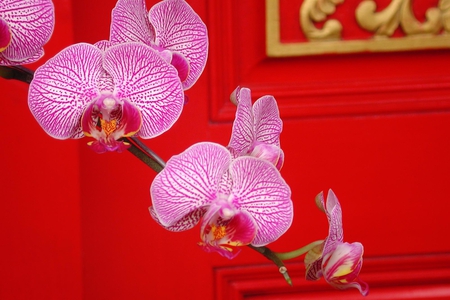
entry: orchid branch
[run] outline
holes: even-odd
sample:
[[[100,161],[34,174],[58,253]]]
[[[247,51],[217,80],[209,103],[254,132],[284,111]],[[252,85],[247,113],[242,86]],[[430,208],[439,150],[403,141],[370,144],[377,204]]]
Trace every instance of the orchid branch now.
[[[142,141],[135,137],[130,137],[128,138],[126,137],[121,140],[131,145],[127,150],[134,155],[148,166],[158,173],[165,167],[165,163],[158,155],[145,145]]]
[[[279,268],[279,272],[281,273],[288,284],[292,286],[292,281],[287,271],[287,269],[282,261],[277,255],[276,253],[271,250],[267,247],[263,246],[264,247],[256,247],[251,245],[247,245],[251,248],[264,256],[268,259],[275,263],[275,265]]]
[[[33,76],[34,72],[31,70],[22,66],[0,66],[0,77],[2,77],[9,80],[12,79],[24,82],[29,84],[33,78]]]
[[[158,173],[165,167],[165,162],[154,152],[149,148],[140,140],[136,137],[123,137],[121,140],[130,145],[130,146],[127,150],[151,168]],[[12,79],[24,82],[30,84],[34,75],[34,71],[22,66],[0,66],[0,77],[10,80]],[[277,253],[274,252],[267,247],[255,247],[251,245],[247,245],[252,249],[261,254],[271,261],[276,265],[288,284],[292,286],[292,281],[287,272],[287,269]]]

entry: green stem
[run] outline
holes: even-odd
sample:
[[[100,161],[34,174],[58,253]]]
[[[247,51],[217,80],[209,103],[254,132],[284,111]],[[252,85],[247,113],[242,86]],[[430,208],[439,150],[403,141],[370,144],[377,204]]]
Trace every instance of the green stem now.
[[[325,241],[323,240],[319,240],[314,242],[313,242],[303,247],[296,250],[290,252],[278,253],[273,253],[281,260],[287,260],[295,258],[306,253],[318,245],[319,245]]]
[[[282,261],[277,255],[276,253],[271,250],[267,247],[263,246],[264,247],[257,247],[250,245],[247,246],[256,251],[264,256],[268,259],[275,263],[275,265],[279,268],[279,272],[281,273],[288,284],[292,286],[292,281],[287,271],[287,269]]]

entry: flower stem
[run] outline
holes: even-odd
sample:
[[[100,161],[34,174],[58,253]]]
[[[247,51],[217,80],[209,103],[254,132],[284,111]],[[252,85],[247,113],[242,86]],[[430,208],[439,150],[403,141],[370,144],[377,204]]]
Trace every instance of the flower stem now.
[[[33,75],[35,73],[31,70],[22,66],[0,66],[0,77],[7,79],[13,79],[21,81],[29,84],[33,78]]]
[[[158,173],[165,167],[165,162],[155,153],[136,137],[125,137],[121,140],[131,145],[127,150],[134,155],[151,168]],[[292,286],[292,281],[282,260],[296,257],[306,252],[311,248],[313,248],[318,241],[297,250],[287,253],[276,253],[266,247],[256,247],[249,245],[250,248],[256,251],[275,263],[281,273],[288,284]],[[30,84],[34,75],[34,71],[22,66],[0,66],[0,77],[7,79],[12,79],[21,81]],[[307,249],[302,252],[300,251],[303,249]]]
[[[128,138],[126,137],[122,140],[130,144],[130,146],[127,150],[134,155],[151,168],[158,173],[165,167],[165,162],[154,152],[150,149],[141,141],[135,137],[130,137]]]
[[[251,245],[247,245],[251,248],[264,256],[268,259],[275,263],[275,264],[279,269],[280,273],[281,273],[288,284],[292,286],[292,281],[287,271],[287,269],[282,261],[277,255],[276,253],[271,250],[267,247],[263,246],[264,247],[256,247]]]
[[[287,260],[295,258],[311,250],[311,249],[324,242],[324,240],[318,240],[296,250],[290,252],[278,253],[273,253],[281,260]]]

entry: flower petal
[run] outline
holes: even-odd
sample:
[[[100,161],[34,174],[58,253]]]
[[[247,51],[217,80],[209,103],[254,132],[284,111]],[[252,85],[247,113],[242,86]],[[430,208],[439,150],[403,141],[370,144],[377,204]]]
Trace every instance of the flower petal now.
[[[106,50],[104,61],[104,68],[112,77],[115,84],[115,97],[122,99],[127,99],[137,106],[141,110],[143,122],[142,127],[138,134],[143,138],[151,138],[159,135],[167,130],[173,125],[180,115],[183,107],[184,99],[184,93],[176,69],[165,61],[152,48],[141,43],[136,43],[132,42],[113,46]]]
[[[201,19],[189,5],[184,0],[167,0],[158,3],[151,8],[149,12],[149,18],[151,23],[155,29],[155,44],[159,47],[180,53],[188,60],[190,67],[188,78],[183,83],[184,90],[190,88],[197,80],[203,71],[206,63],[208,48],[208,39],[206,26]]]
[[[320,244],[316,246],[309,251],[307,253],[305,256],[304,261],[306,269],[306,274],[305,276],[306,280],[312,280],[310,281],[321,279],[319,278],[323,275],[322,272],[322,256],[324,243],[320,243]]]
[[[40,59],[44,54],[44,50],[42,49],[44,48],[40,49],[33,55],[26,59],[20,61],[16,61],[5,58],[2,54],[1,52],[0,54],[0,65],[7,66],[12,66],[29,64],[34,62]]]
[[[368,291],[368,286],[364,281],[359,280],[358,276],[362,266],[363,247],[361,243],[356,242],[351,244],[347,243],[339,243],[336,247],[334,251],[325,256],[322,263],[323,275],[326,281],[333,286],[339,289],[357,288],[363,295],[367,295]]]
[[[244,211],[248,211],[255,220],[258,226],[258,232],[252,244],[254,246],[263,246],[276,240],[290,227],[293,217],[293,205],[291,199],[291,192],[289,187],[274,166],[265,160],[252,157],[240,157],[233,161],[230,166],[230,171],[233,181],[232,194],[235,207]]]
[[[190,229],[197,225],[203,215],[206,213],[207,209],[204,207],[197,209],[186,215],[171,226],[164,226],[160,221],[152,205],[149,209],[150,214],[155,221],[161,226],[170,231],[176,232],[183,231]]]
[[[326,203],[325,204],[322,193],[320,201],[325,209],[329,224],[329,233],[324,246],[324,256],[335,249],[336,245],[343,242],[343,237],[342,214],[342,210],[339,202],[334,192],[330,189],[328,192]]]
[[[188,77],[190,71],[190,67],[189,63],[185,57],[179,53],[175,52],[172,53],[172,58],[170,62],[177,70],[179,76],[181,81],[184,82]]]
[[[137,42],[141,42],[151,46],[154,40],[154,31],[148,19],[148,15],[145,0],[118,0],[115,7],[112,11],[112,16],[110,34],[110,41],[114,43]]]
[[[90,44],[81,43],[67,47],[36,70],[34,77],[30,85],[28,100],[29,107],[32,113],[38,122],[47,133],[51,136],[58,139],[77,138],[83,137],[80,120],[84,110],[88,104],[100,95],[97,85],[98,80],[102,73],[102,51]]]
[[[0,20],[0,52],[4,51],[7,48],[11,41],[11,34],[10,29],[7,23],[1,17]]]
[[[251,98],[251,91],[247,88],[237,87],[230,97],[234,100],[237,106],[237,108],[234,123],[233,121],[232,133],[228,147],[232,148],[234,153],[238,156],[245,155],[248,151],[255,139],[254,124],[252,105]]]
[[[272,96],[263,96],[256,101],[253,106],[253,110],[255,129],[255,137],[257,141],[262,142],[273,145],[280,146],[280,135],[282,131],[282,121],[280,117],[278,107],[275,98]]]
[[[48,41],[53,31],[54,25],[54,7],[51,0],[17,0],[13,1],[0,1],[0,16],[9,26],[12,35],[11,44],[2,53],[6,60],[16,61],[18,65],[23,61],[35,56],[37,52],[41,51],[42,46]]]
[[[200,208],[211,203],[217,196],[220,180],[228,168],[231,158],[230,154],[226,148],[217,144],[204,142],[196,144],[192,146],[180,154],[172,157],[167,163],[165,168],[155,177],[150,190],[154,210],[158,219],[162,225],[167,227],[176,224],[179,220]]]

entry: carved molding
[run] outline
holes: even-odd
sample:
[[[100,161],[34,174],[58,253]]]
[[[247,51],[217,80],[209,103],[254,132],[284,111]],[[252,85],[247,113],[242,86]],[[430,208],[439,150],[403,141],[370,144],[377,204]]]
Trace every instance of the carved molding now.
[[[386,8],[377,12],[377,3],[372,0],[364,0],[358,6],[353,16],[361,28],[373,33],[373,37],[369,39],[342,39],[341,34],[343,27],[342,22],[332,17],[337,5],[342,4],[345,0],[306,0],[302,3],[299,14],[300,28],[307,38],[307,42],[300,42],[282,43],[280,36],[280,13],[279,0],[266,0],[266,51],[268,56],[275,57],[281,57],[311,55],[329,53],[346,53],[370,51],[374,52],[383,51],[400,51],[428,49],[450,48],[450,0],[440,0],[438,6],[429,8],[426,13],[426,21],[422,22],[418,21],[414,14],[412,7],[412,0],[392,0]],[[404,33],[404,37],[391,37],[399,27]],[[316,22],[324,22],[321,29],[316,27]]]
[[[450,299],[450,258],[449,254],[427,254],[414,256],[366,258],[360,276],[363,280],[369,283],[370,289],[369,298],[398,300],[403,299]],[[304,264],[301,262],[287,263],[288,270],[293,282],[293,287],[287,285],[274,266],[269,264],[248,266],[221,268],[215,269],[215,283],[216,289],[215,300],[259,299],[343,299],[347,300],[363,298],[356,289],[341,291],[335,290],[322,279],[318,281],[311,282],[304,279]]]
[[[306,119],[332,116],[379,115],[398,113],[450,111],[450,103],[448,93],[450,89],[450,75],[446,66],[450,63],[444,51],[437,51],[431,55],[424,53],[410,54],[407,59],[402,55],[393,54],[402,61],[414,61],[420,71],[403,73],[400,77],[385,76],[381,71],[365,77],[355,77],[347,72],[338,73],[348,64],[352,65],[353,57],[331,56],[324,60],[314,57],[306,59],[273,59],[268,57],[264,46],[266,41],[265,20],[259,16],[265,12],[265,2],[258,0],[232,0],[228,1],[208,1],[208,27],[210,35],[210,52],[207,76],[209,83],[208,96],[210,100],[209,117],[213,125],[234,121],[236,108],[229,99],[230,93],[238,85],[250,87],[254,99],[269,94],[276,96],[282,117],[288,119]],[[316,54],[318,50],[332,52],[340,51],[340,40],[303,42],[301,50]],[[394,58],[385,59],[376,55],[376,67],[370,56],[355,59],[360,63],[364,60],[369,69],[389,69],[389,62]],[[385,50],[396,46],[398,38],[378,38],[377,40],[386,41]],[[286,48],[296,57],[297,45],[283,44],[282,55],[286,56]],[[254,13],[248,13],[248,18],[243,18],[235,12],[243,6]],[[357,41],[346,41],[355,45],[362,51],[371,46]],[[411,42],[416,40],[420,45],[421,41],[416,35],[408,38]],[[323,74],[318,78],[309,78],[309,72],[319,74]],[[449,34],[445,43],[450,47]],[[299,7],[293,14],[299,14]]]

